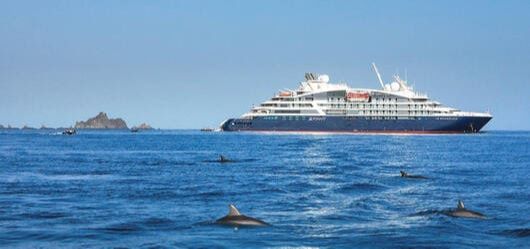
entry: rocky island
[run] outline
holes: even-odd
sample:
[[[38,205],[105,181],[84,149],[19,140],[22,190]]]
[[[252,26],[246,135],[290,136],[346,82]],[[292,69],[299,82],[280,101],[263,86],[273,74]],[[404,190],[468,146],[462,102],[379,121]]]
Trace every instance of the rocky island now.
[[[146,123],[143,123],[137,126],[134,126],[130,129],[143,130],[149,130],[153,129],[150,125]]]
[[[100,112],[96,117],[90,118],[86,121],[77,121],[74,127],[76,129],[128,129],[126,122],[123,119],[119,118],[113,119],[109,119],[106,113],[102,112]]]

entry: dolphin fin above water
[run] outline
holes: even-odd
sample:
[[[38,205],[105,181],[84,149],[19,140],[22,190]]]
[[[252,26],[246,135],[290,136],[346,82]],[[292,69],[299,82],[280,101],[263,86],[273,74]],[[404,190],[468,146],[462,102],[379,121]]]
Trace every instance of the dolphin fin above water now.
[[[226,163],[233,162],[233,161],[222,155],[219,155],[219,159],[218,162],[221,163]]]
[[[232,204],[230,204],[229,207],[229,211],[228,216],[239,216],[241,215],[238,209]]]
[[[230,204],[229,207],[229,211],[227,215],[215,221],[216,224],[231,226],[239,227],[240,226],[254,227],[263,226],[269,226],[269,224],[265,222],[258,219],[246,216],[241,214],[237,208],[232,204]]]
[[[458,200],[457,209],[465,209],[465,206],[462,200]]]
[[[459,200],[456,209],[446,211],[444,214],[454,217],[471,218],[481,219],[485,219],[486,217],[484,214],[474,211],[466,209],[463,201]]]
[[[217,163],[222,163],[220,164],[229,163],[233,163],[237,161],[233,160],[232,160],[223,155],[219,155],[217,159],[215,160],[206,160],[202,162]]]

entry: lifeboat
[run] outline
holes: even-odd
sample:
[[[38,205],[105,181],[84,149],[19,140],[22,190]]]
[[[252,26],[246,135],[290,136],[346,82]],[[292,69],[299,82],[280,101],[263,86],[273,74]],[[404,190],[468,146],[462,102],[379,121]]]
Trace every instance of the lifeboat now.
[[[284,97],[289,97],[293,95],[292,92],[286,91],[281,91],[280,93],[279,91],[279,96]]]
[[[355,91],[351,91],[353,92],[347,92],[346,94],[346,98],[348,101],[355,102],[365,102],[369,100],[370,96],[371,95],[367,92]]]

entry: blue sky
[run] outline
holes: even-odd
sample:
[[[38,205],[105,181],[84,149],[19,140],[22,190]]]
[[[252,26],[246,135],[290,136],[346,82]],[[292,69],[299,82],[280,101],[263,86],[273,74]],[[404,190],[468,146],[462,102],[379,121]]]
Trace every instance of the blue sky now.
[[[392,73],[408,71],[408,79],[416,89],[447,105],[470,111],[490,111],[495,117],[485,129],[530,129],[530,1],[234,1],[0,1],[0,124],[41,126],[68,126],[104,111],[113,117],[122,117],[131,125],[147,122],[159,128],[195,128],[215,126],[227,118],[240,116],[253,105],[269,98],[280,89],[297,87],[305,72],[329,73],[332,81],[345,80],[350,86],[378,88],[378,83],[369,65],[376,61],[385,81],[389,81]]]

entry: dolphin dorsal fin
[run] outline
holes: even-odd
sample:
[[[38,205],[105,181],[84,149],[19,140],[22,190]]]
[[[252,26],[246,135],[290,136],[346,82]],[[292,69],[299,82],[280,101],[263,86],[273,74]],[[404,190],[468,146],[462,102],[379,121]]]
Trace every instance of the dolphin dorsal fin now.
[[[465,207],[463,201],[459,200],[457,206],[458,209],[464,209]]]
[[[239,216],[241,215],[237,208],[232,204],[230,204],[229,207],[229,211],[228,216]]]

